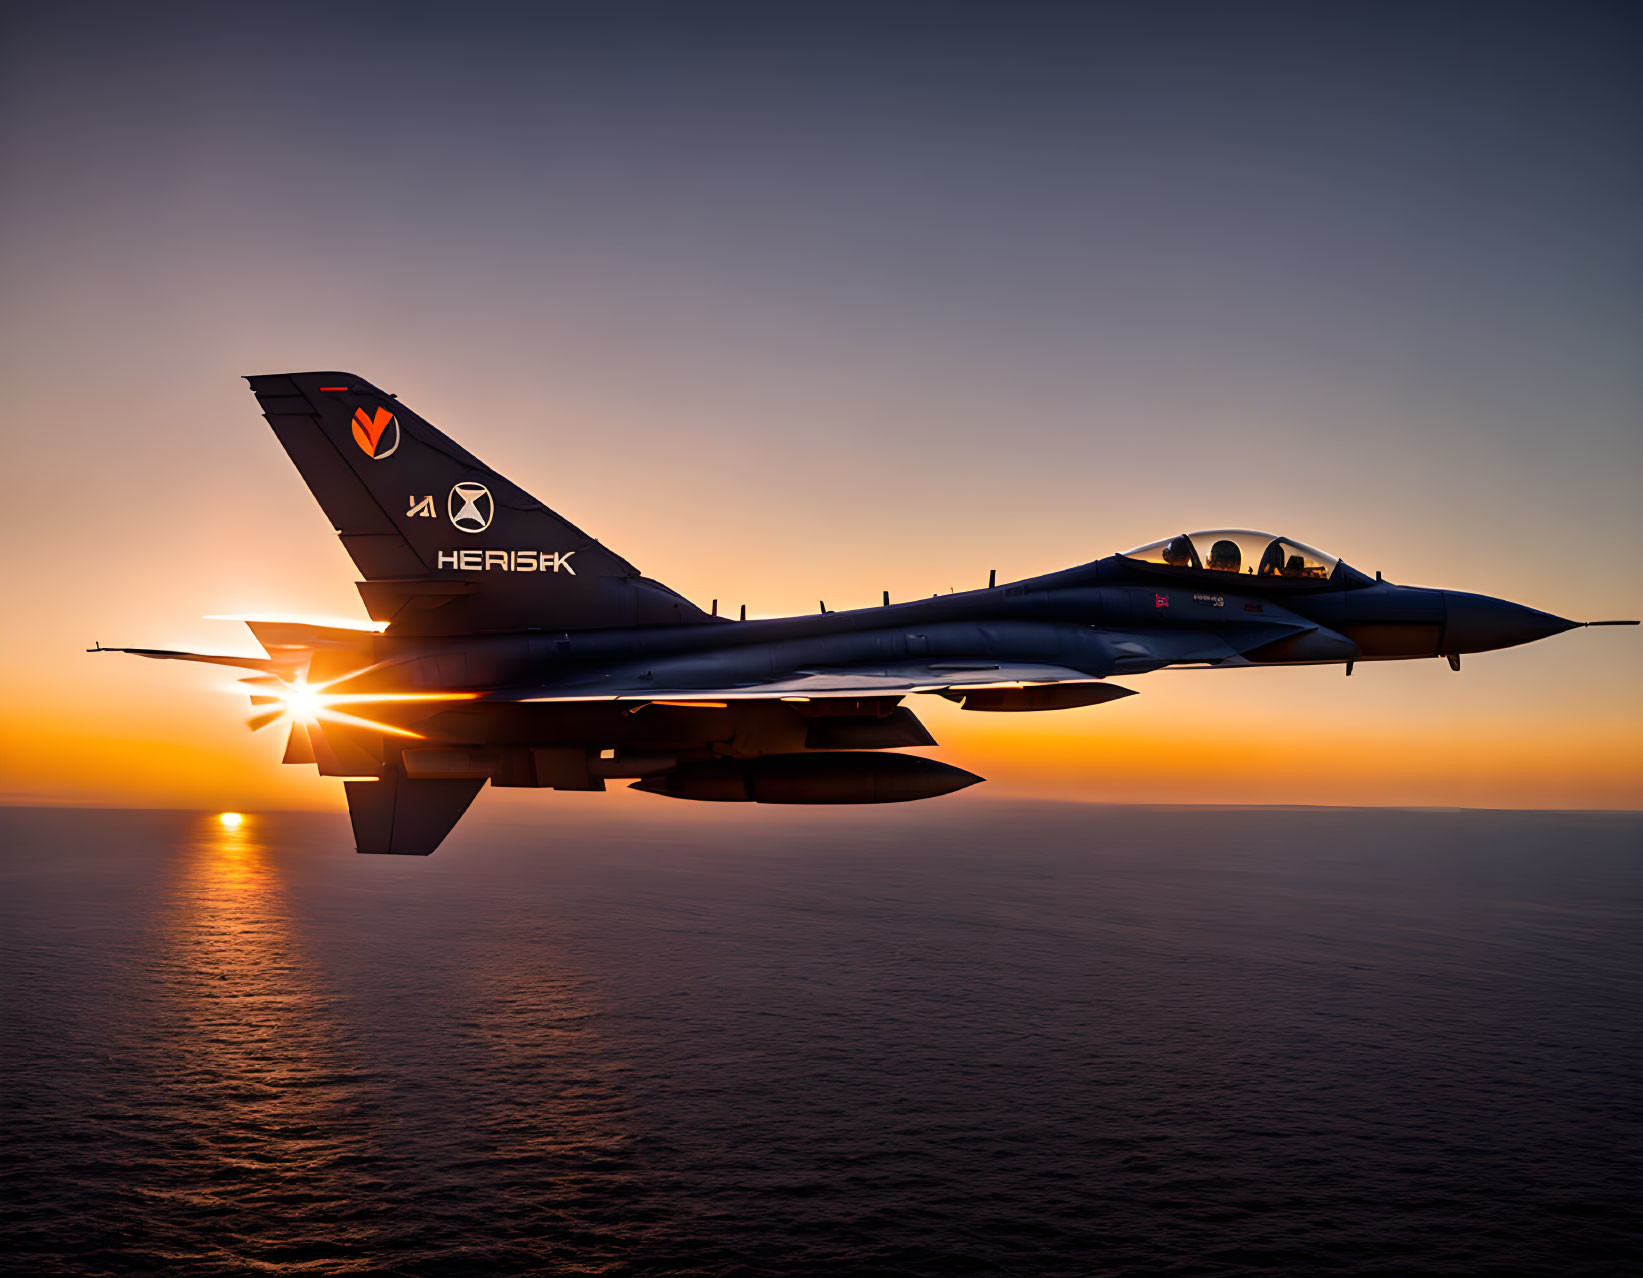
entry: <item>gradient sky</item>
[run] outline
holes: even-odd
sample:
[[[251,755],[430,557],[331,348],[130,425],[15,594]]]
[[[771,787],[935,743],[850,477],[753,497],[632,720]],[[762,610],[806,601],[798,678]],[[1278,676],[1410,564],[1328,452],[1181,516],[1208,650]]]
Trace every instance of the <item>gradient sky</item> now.
[[[278,732],[250,736],[219,672],[83,655],[91,641],[251,651],[244,629],[203,615],[282,612],[362,617],[349,562],[238,378],[245,373],[347,368],[389,389],[512,478],[676,590],[761,614],[845,607],[1044,572],[1193,527],[1257,526],[1312,542],[1390,580],[1495,593],[1576,618],[1643,616],[1643,282],[1642,11],[1630,4],[815,5],[9,6],[0,17],[0,352],[11,520],[0,693],[0,796],[12,801],[337,807],[340,786],[277,764]],[[1107,800],[1643,807],[1643,637],[1608,629],[1445,665],[1149,674],[1122,704],[1056,715],[984,716],[918,703],[946,758],[992,778],[987,792]],[[494,796],[542,809],[586,796]]]

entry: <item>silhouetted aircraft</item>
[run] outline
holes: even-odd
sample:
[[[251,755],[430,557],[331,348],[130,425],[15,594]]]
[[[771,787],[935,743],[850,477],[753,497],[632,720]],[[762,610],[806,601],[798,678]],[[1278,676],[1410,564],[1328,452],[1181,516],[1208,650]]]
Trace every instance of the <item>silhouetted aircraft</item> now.
[[[1107,679],[1175,666],[1287,665],[1444,657],[1524,644],[1583,624],[1484,595],[1392,585],[1291,538],[1234,529],[1180,535],[1045,576],[878,607],[749,622],[708,613],[652,579],[482,463],[391,396],[350,373],[295,373],[248,378],[264,414],[359,568],[364,605],[382,633],[272,621],[248,622],[265,658],[126,648],[102,650],[247,668],[253,727],[289,723],[284,759],[344,780],[358,851],[426,855],[436,848],[487,781],[496,786],[602,791],[609,779],[667,798],[799,804],[898,802],[950,793],[982,778],[919,755],[878,752],[936,744],[903,700],[914,693],[941,696],[975,712],[1044,711],[1092,706],[1133,694]]]

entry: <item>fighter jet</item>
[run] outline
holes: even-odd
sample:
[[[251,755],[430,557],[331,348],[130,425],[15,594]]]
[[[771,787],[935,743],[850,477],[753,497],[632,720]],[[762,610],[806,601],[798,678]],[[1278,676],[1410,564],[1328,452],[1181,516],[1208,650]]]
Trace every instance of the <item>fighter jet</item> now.
[[[1236,529],[1185,533],[1044,576],[874,607],[755,621],[704,610],[652,578],[491,469],[390,395],[350,372],[309,372],[248,377],[262,412],[359,569],[358,589],[376,630],[249,620],[261,658],[133,648],[93,649],[243,668],[254,728],[287,724],[284,760],[343,780],[358,852],[427,855],[439,845],[484,786],[602,791],[614,779],[655,796],[685,800],[787,804],[888,803],[944,795],[982,778],[904,749],[937,744],[904,700],[937,695],[974,712],[1044,712],[1099,705],[1134,694],[1111,680],[1172,667],[1333,664],[1437,657],[1458,670],[1461,656],[1526,643],[1581,626],[1637,622],[1576,622],[1490,596],[1390,584],[1291,537]]]

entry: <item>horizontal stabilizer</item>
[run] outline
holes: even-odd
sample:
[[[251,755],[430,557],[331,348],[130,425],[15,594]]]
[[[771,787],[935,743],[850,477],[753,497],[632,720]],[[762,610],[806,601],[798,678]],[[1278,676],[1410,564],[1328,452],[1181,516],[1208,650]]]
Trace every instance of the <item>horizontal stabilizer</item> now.
[[[361,649],[368,646],[376,631],[352,627],[329,626],[303,622],[245,617],[234,619],[243,621],[266,651],[273,654],[281,650],[299,650],[307,652],[330,649]]]

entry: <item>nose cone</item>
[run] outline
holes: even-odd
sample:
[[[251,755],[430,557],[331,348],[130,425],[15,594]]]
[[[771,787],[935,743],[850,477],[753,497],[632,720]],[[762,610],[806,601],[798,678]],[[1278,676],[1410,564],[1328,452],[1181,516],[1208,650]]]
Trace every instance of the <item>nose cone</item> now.
[[[1447,653],[1477,652],[1503,648],[1530,642],[1577,627],[1578,623],[1504,600],[1484,595],[1444,591],[1447,619],[1442,648]]]

